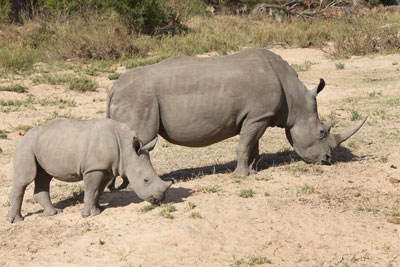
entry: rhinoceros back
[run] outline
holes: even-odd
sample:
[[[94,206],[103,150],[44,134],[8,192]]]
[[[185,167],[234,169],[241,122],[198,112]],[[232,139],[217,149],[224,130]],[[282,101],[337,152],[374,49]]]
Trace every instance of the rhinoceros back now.
[[[115,134],[110,124],[103,120],[84,121],[68,119],[57,119],[40,128],[40,131],[33,147],[36,158],[40,166],[51,175],[61,180],[72,182],[81,179],[84,173],[96,170],[110,171],[118,154],[118,145],[116,141]]]
[[[249,118],[264,118],[273,116],[278,111],[282,104],[282,93],[280,81],[266,57],[265,50],[254,49],[237,54],[228,56],[204,58],[192,57],[175,57],[154,65],[131,70],[122,76],[120,80],[114,85],[109,97],[109,108],[108,113],[110,118],[127,123],[132,128],[138,131],[139,136],[144,142],[149,141],[158,133],[172,143],[188,146],[204,146],[212,144],[240,133],[242,125]]]

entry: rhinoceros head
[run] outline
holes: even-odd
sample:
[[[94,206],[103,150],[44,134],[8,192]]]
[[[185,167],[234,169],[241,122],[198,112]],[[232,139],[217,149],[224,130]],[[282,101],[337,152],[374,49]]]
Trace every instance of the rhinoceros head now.
[[[349,138],[358,131],[365,122],[367,118],[359,122],[352,128],[341,134],[333,134],[329,132],[335,121],[335,119],[325,124],[321,123],[318,116],[316,98],[317,94],[324,88],[325,84],[324,80],[322,78],[319,84],[314,90],[307,90],[305,96],[302,100],[301,108],[298,108],[294,117],[294,123],[290,127],[286,127],[286,135],[289,142],[304,161],[308,163],[331,163],[331,158],[332,150]]]
[[[164,181],[159,178],[154,169],[151,163],[148,151],[151,151],[154,147],[157,141],[157,137],[144,146],[138,137],[133,137],[132,148],[126,159],[124,159],[124,171],[125,175],[128,179],[130,184],[137,195],[142,199],[154,204],[160,203],[165,198],[165,193],[171,185],[173,181]]]

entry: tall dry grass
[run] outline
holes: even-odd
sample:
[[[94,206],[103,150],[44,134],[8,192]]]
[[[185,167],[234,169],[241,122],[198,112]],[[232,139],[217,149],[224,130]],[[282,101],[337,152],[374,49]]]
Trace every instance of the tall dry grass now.
[[[245,47],[268,47],[276,45],[307,47],[324,47],[328,44],[333,45],[332,56],[364,55],[369,53],[392,52],[398,52],[400,48],[400,11],[389,12],[381,7],[373,10],[365,10],[356,14],[328,19],[309,19],[293,18],[291,22],[287,21],[280,23],[271,20],[267,17],[237,16],[190,16],[185,23],[190,30],[185,33],[170,35],[150,36],[132,32],[130,28],[118,14],[111,12],[88,12],[83,16],[55,17],[32,16],[21,25],[2,24],[0,30],[0,67],[9,71],[22,71],[31,69],[35,62],[71,59],[88,60],[94,59],[105,60],[119,60],[130,61],[125,65],[136,66],[155,62],[169,56],[178,55],[192,55],[215,51],[219,54],[224,54]],[[149,55],[153,56],[147,61]]]

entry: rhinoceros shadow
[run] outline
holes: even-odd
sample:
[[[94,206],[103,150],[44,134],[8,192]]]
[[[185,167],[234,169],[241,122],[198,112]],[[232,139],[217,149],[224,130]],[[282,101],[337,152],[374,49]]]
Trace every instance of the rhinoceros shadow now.
[[[188,168],[174,171],[164,174],[160,176],[163,180],[173,179],[179,181],[184,181],[199,178],[206,175],[225,173],[229,173],[233,172],[236,167],[236,161],[231,161],[226,163],[206,166],[194,168]],[[274,153],[266,153],[260,154],[260,158],[257,163],[257,170],[260,171],[267,169],[271,167],[280,166],[303,160],[298,155],[294,150],[285,150],[280,152]],[[332,164],[342,162],[358,161],[363,159],[363,157],[359,157],[355,155],[348,149],[344,147],[340,146],[333,151],[332,159]]]
[[[131,204],[132,203],[139,203],[144,201],[139,198],[135,192],[130,190],[122,190],[124,191],[106,192],[103,193],[100,199],[100,203],[103,209],[119,207],[123,207]],[[183,202],[185,198],[189,197],[193,193],[191,189],[189,189],[182,187],[174,188],[176,187],[171,187],[167,192],[163,203],[167,203],[172,202],[176,203]],[[63,209],[67,207],[74,206],[79,203],[83,203],[84,196],[84,192],[79,193],[75,193],[70,197],[66,199],[60,201],[54,204],[55,208]],[[43,210],[36,212],[37,214]]]

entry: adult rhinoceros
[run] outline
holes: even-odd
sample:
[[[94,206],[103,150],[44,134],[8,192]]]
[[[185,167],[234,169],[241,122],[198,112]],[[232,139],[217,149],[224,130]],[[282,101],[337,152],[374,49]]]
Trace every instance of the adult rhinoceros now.
[[[192,147],[200,147],[207,146],[239,134],[240,140],[237,149],[237,166],[234,174],[246,175],[255,172],[250,166],[258,155],[258,141],[268,126],[285,128],[288,140],[298,154],[308,163],[330,162],[332,150],[355,133],[364,123],[365,119],[357,124],[354,128],[342,134],[330,134],[331,122],[325,125],[320,122],[317,111],[316,95],[324,88],[325,82],[321,79],[319,85],[314,90],[308,90],[298,78],[297,73],[279,56],[264,49],[248,49],[237,54],[224,56],[203,58],[183,56],[174,57],[153,65],[133,69],[128,71],[114,84],[108,97],[107,117],[125,123],[137,131],[140,139],[147,143],[159,134],[171,143]]]

